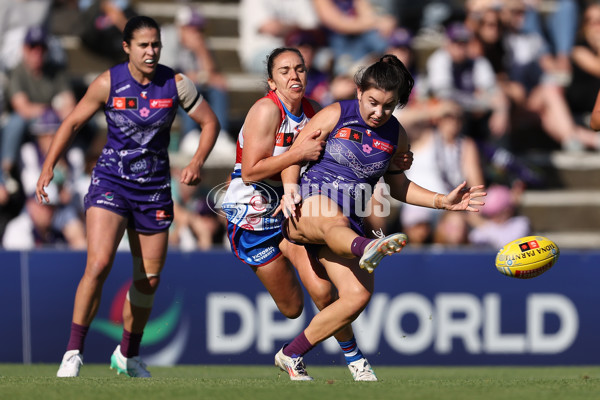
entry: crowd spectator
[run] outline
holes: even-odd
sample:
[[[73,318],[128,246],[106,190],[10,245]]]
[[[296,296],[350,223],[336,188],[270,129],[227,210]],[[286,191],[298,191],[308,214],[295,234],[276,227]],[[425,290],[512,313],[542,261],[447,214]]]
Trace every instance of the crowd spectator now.
[[[2,169],[5,177],[14,173],[13,169],[16,164],[19,148],[29,131],[30,126],[49,109],[54,110],[62,120],[73,110],[75,103],[75,96],[72,89],[70,77],[64,68],[55,64],[47,58],[48,42],[48,32],[43,26],[33,26],[27,32],[23,45],[23,59],[14,69],[9,72],[6,91],[11,111],[3,130],[2,141]]]
[[[206,162],[208,167],[229,165],[235,156],[235,142],[229,131],[229,96],[226,78],[220,71],[216,61],[207,42],[205,33],[206,21],[203,15],[193,6],[186,5],[178,7],[173,24],[164,24],[161,28],[161,38],[163,45],[161,56],[162,63],[187,76],[193,81],[197,90],[210,105],[220,122],[221,130],[214,148]],[[181,157],[189,159],[193,156],[193,151],[197,148],[201,134],[200,126],[191,119],[184,110],[179,109],[177,115],[177,124],[178,130],[173,132],[172,149],[178,152]]]
[[[552,62],[549,66],[549,74],[555,83],[564,86],[568,84],[571,78],[571,72],[570,55],[576,39],[579,20],[579,1],[575,0],[556,0],[549,3],[542,0],[524,0],[526,6],[524,28],[527,31],[535,32],[546,39],[549,54]]]
[[[600,90],[600,3],[592,3],[583,11],[582,22],[579,36],[572,52],[572,78],[570,83],[565,90],[565,95],[570,108],[577,123],[584,126],[589,126],[589,120],[597,95]]]
[[[9,70],[15,68],[22,59],[22,44],[29,28],[36,26],[46,26],[50,15],[52,0],[20,0],[16,1],[0,1],[0,27],[0,70]],[[56,63],[64,63],[64,59],[65,55],[58,40],[51,35],[48,39],[49,54]]]
[[[321,25],[328,30],[328,45],[331,49],[334,62],[333,71],[335,75],[346,73],[358,62],[365,64],[371,61],[367,58],[383,53],[386,47],[388,38],[396,26],[396,18],[389,14],[378,14],[369,0],[313,0],[313,4]]]
[[[111,63],[116,63],[124,60],[126,56],[122,49],[122,32],[128,19],[137,14],[130,1],[131,0],[79,0],[79,6],[81,17],[81,25],[82,29],[79,35],[84,46],[97,55],[102,57]]]
[[[227,83],[224,75],[220,73],[218,66],[207,43],[204,31],[206,22],[204,17],[194,8],[189,6],[179,7],[175,19],[177,34],[177,42],[170,47],[170,52],[176,54],[173,60],[165,59],[165,63],[176,70],[185,74],[195,83],[198,90],[208,101],[218,118],[223,132],[228,134],[229,128],[229,96],[227,92]],[[199,126],[181,110],[178,115],[181,120],[183,136]]]
[[[203,250],[208,250],[222,244],[225,233],[225,219],[220,215],[214,212],[215,208],[213,204],[210,204],[206,194],[199,188],[181,184],[180,179],[182,166],[178,165],[182,160],[174,158],[172,162],[171,172],[172,176],[172,190],[174,206],[174,219],[169,234],[169,243],[184,251]]]
[[[501,248],[506,243],[531,234],[531,228],[529,218],[523,215],[518,214],[517,209],[523,189],[521,185],[516,185],[512,188],[504,185],[494,184],[488,188],[484,206],[481,209],[481,217],[476,219],[479,221],[469,234],[469,242],[473,244],[491,247],[497,249]]]
[[[429,187],[438,192],[446,192],[465,180],[469,186],[481,185],[485,182],[478,147],[474,140],[462,133],[462,122],[463,118],[461,108],[457,103],[447,100],[437,105],[435,118],[433,122],[433,129],[424,131],[421,136],[412,141],[411,148],[414,154],[414,161],[412,167],[405,174],[412,181],[424,187]],[[411,245],[422,244],[430,242],[433,234],[438,228],[438,220],[442,214],[442,210],[433,209],[403,204],[400,211],[401,223],[403,230],[409,238]],[[458,214],[464,218],[464,214]]]
[[[411,142],[417,140],[423,131],[431,128],[431,121],[438,109],[435,99],[431,99],[428,93],[427,84],[427,80],[421,72],[416,64],[415,51],[413,45],[413,35],[407,29],[400,27],[395,30],[389,38],[386,53],[395,55],[398,59],[402,61],[412,74],[415,82],[408,104],[403,108],[398,108],[394,111],[394,115],[400,120],[406,129]]]
[[[504,140],[509,127],[508,100],[500,88],[490,62],[482,56],[476,55],[469,51],[469,45],[473,37],[472,32],[462,22],[454,22],[447,27],[445,44],[427,58],[426,69],[429,91],[435,98],[455,100],[463,108],[465,117],[465,130],[472,136],[480,141],[491,140],[497,142]]]
[[[470,244],[469,239],[469,232],[470,228],[464,215],[445,211],[440,216],[434,233],[432,242],[436,245],[449,247],[462,246]]]
[[[239,52],[240,60],[244,69],[248,72],[259,74],[263,72],[268,54],[275,48],[284,46],[286,36],[297,29],[314,29],[318,27],[319,22],[312,5],[311,0],[240,0],[239,33],[240,37]]]
[[[508,82],[505,86],[506,91],[516,109],[512,119],[517,124],[523,124],[532,119],[540,121],[543,131],[548,135],[565,150],[581,150],[587,147],[598,148],[597,135],[589,129],[575,123],[565,98],[562,87],[552,78],[555,67],[554,57],[549,51],[542,36],[538,33],[525,30],[526,5],[523,0],[509,0],[503,7],[501,14],[503,23],[506,28],[504,40],[507,52],[505,59],[508,71]],[[519,126],[515,125],[515,132],[519,132]],[[518,136],[514,141],[519,142]]]
[[[26,198],[25,205],[20,215],[8,223],[3,241],[6,248],[17,249],[28,249],[50,245],[63,245],[72,249],[82,249],[86,247],[85,231],[78,205],[82,200],[73,193],[73,178],[76,174],[64,157],[56,166],[54,181],[48,186],[55,196],[53,202],[47,206],[35,203],[35,182],[41,171],[42,165],[53,137],[60,124],[60,120],[54,111],[47,109],[44,114],[33,123],[30,130],[32,134],[33,140],[23,144],[20,150],[20,180],[23,186],[23,191]],[[69,151],[78,152],[82,150],[76,148]]]

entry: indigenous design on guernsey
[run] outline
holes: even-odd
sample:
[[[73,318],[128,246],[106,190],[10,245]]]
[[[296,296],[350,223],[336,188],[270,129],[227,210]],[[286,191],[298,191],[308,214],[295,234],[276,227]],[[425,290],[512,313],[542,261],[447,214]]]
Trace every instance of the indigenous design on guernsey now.
[[[174,71],[163,65],[158,65],[155,76],[151,83],[142,85],[131,76],[126,62],[110,68],[111,90],[105,109],[105,113],[108,126],[107,141],[92,174],[92,185],[118,184],[126,188],[141,189],[157,194],[170,188],[170,175],[168,153],[170,138],[170,128],[176,114],[179,103]]]
[[[246,185],[241,179],[241,165],[244,141],[244,128],[243,125],[238,136],[236,158],[236,162],[229,186],[223,200],[222,207],[227,216],[229,222],[247,230],[266,230],[280,227],[282,215],[272,216],[271,214],[277,207],[283,193],[281,178],[279,173],[265,180]],[[302,98],[302,113],[299,117],[291,114],[279,99],[274,91],[270,91],[265,97],[271,100],[279,107],[281,114],[281,122],[276,135],[272,156],[277,156],[287,151],[300,131],[315,113],[308,99]]]
[[[396,118],[392,116],[388,122],[377,128],[370,128],[361,117],[357,100],[346,100],[340,102],[341,110],[340,119],[328,137],[324,154],[321,160],[310,165],[302,176],[301,181],[301,192],[303,199],[313,195],[321,194],[332,198],[340,207],[344,213],[350,220],[354,228],[362,233],[362,219],[359,215],[364,216],[366,211],[366,204],[372,195],[375,184],[385,172],[396,150],[399,136],[400,125]]]

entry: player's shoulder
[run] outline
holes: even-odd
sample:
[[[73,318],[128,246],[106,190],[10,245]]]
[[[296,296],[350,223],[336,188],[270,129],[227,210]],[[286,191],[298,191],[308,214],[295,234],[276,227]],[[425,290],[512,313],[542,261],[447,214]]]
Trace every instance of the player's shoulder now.
[[[340,102],[335,102],[331,104],[326,106],[319,111],[318,115],[320,115],[323,117],[332,117],[337,115],[339,117],[341,114],[342,107]]]
[[[271,98],[267,97],[263,97],[255,102],[250,109],[249,114],[258,116],[263,117],[279,118],[282,114],[282,110],[277,103],[274,102]]]
[[[106,70],[100,74],[94,79],[90,85],[88,90],[93,90],[104,91],[109,92],[111,87],[111,70]]]

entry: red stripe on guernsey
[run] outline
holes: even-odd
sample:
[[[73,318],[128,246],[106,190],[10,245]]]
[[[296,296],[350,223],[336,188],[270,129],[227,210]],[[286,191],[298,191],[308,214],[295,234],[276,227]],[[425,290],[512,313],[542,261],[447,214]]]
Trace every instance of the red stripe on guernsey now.
[[[232,232],[230,236],[230,242],[232,245],[233,251],[237,258],[245,262],[240,255],[238,250],[235,244],[235,239],[234,241],[236,230],[239,228],[235,224]]]
[[[240,145],[239,139],[237,140],[236,153],[236,163],[241,163],[242,161],[242,150],[243,150],[241,146]]]

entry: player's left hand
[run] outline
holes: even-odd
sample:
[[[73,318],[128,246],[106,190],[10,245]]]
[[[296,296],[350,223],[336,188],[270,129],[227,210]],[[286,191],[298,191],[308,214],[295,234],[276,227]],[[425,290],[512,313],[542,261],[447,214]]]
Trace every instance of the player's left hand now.
[[[484,189],[484,185],[480,185],[471,187],[466,187],[466,181],[464,181],[448,194],[442,197],[441,208],[452,211],[459,211],[463,210],[476,212],[480,209],[473,206],[482,206],[486,203],[480,200],[476,200],[476,198],[484,197],[488,193],[480,191]]]
[[[280,211],[283,211],[284,217],[287,218],[296,216],[296,207],[302,202],[302,198],[299,192],[299,186],[295,184],[285,184],[284,187],[285,194],[281,198],[280,205],[277,209],[276,214]]]
[[[410,144],[407,152],[399,153],[395,154],[392,159],[392,163],[394,167],[393,169],[403,170],[405,171],[409,169],[412,165],[414,159],[414,155],[410,149]]]
[[[198,185],[201,181],[201,166],[197,165],[193,162],[188,165],[182,170],[181,175],[180,182],[187,185]]]

